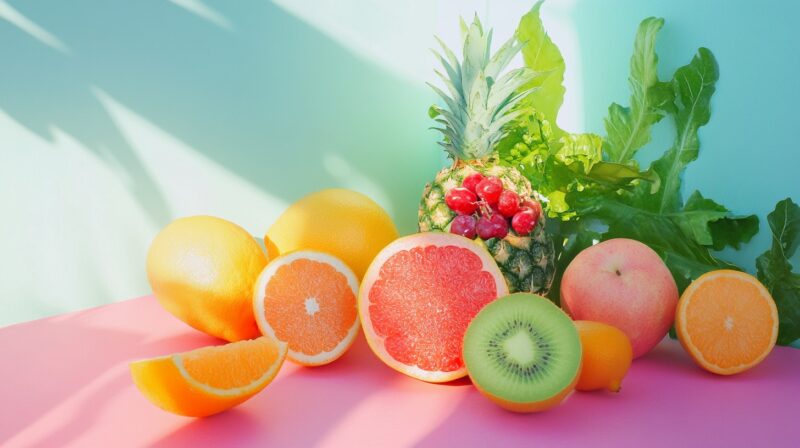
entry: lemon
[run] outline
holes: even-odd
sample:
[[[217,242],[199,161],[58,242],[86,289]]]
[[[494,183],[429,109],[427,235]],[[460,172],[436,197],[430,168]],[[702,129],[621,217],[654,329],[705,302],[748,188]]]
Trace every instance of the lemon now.
[[[398,237],[398,231],[388,214],[375,201],[360,193],[345,189],[325,189],[302,198],[289,207],[266,232],[265,240],[270,240],[281,254],[296,250],[309,249],[328,253],[344,261],[360,279],[373,259],[381,249]]]
[[[147,257],[147,276],[154,293],[158,300],[165,309],[191,326],[208,334],[230,341],[250,339],[260,336],[252,308],[252,289],[258,276],[267,263],[267,257],[252,236],[238,225],[222,219],[208,216],[193,216],[173,221],[158,234],[151,245]]]

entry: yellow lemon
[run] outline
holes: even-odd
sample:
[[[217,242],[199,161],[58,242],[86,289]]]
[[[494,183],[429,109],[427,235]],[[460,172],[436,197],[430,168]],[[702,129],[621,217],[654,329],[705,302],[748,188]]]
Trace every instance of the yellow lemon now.
[[[304,197],[289,207],[268,230],[264,240],[270,240],[281,254],[296,250],[308,249],[328,253],[344,261],[360,280],[373,259],[381,249],[398,237],[398,231],[388,214],[375,201],[360,193],[345,189],[326,189]]]
[[[165,309],[191,326],[208,334],[230,341],[250,339],[260,336],[252,308],[252,293],[255,282],[267,262],[267,257],[252,236],[241,227],[223,219],[206,216],[193,216],[173,221],[158,234],[150,247],[147,257],[147,275],[154,294]]]

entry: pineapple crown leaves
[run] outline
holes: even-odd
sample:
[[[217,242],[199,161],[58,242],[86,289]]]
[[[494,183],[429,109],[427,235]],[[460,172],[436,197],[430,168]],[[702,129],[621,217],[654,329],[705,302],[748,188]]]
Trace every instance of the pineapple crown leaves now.
[[[428,84],[443,100],[447,107],[431,106],[428,114],[443,126],[431,128],[441,132],[445,138],[441,144],[451,156],[457,159],[478,159],[486,157],[493,153],[496,145],[506,134],[505,125],[525,111],[514,106],[533,89],[520,89],[539,74],[526,67],[511,70],[503,75],[499,75],[523,46],[515,34],[492,55],[491,50],[492,31],[485,32],[477,16],[469,26],[461,19],[463,46],[463,56],[460,62],[454,53],[437,37],[442,53],[432,50],[446,72],[434,70],[446,87],[450,94],[429,83]]]

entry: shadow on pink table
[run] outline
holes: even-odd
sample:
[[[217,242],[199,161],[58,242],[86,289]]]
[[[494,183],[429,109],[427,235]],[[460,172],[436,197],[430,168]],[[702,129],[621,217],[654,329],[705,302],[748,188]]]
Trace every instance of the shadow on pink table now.
[[[780,347],[755,369],[734,377],[718,377],[696,367],[676,342],[665,340],[651,353],[635,362],[619,393],[574,393],[563,405],[542,414],[518,415],[504,411],[480,396],[467,379],[439,386],[410,379],[388,368],[372,354],[361,336],[345,356],[329,366],[308,369],[287,363],[268,389],[234,410],[204,419],[182,418],[157,409],[142,397],[130,379],[128,362],[222,342],[192,330],[162,310],[151,296],[0,329],[0,351],[5,363],[0,384],[0,446],[295,446],[478,446],[506,444],[532,446],[794,446],[800,438],[796,419],[800,412],[800,350]]]

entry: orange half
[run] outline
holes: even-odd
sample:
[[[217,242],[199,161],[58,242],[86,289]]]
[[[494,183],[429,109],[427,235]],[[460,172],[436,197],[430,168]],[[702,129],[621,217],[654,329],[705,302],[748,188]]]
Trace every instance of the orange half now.
[[[288,343],[288,358],[298,364],[313,366],[327,364],[342,356],[355,340],[359,326],[357,307],[358,282],[352,270],[339,259],[326,253],[305,250],[290,253],[279,257],[269,263],[260,275],[255,285],[253,305],[258,326],[263,334]]]
[[[770,352],[776,343],[779,322],[776,304],[767,289],[755,277],[742,272],[730,270],[717,270],[702,275],[689,286],[680,298],[676,314],[676,329],[680,342],[697,364],[711,372],[723,375],[735,374],[753,367],[762,361]]]
[[[255,395],[270,383],[277,374],[285,358],[287,349],[285,344],[270,338],[262,337],[256,339],[236,342],[220,346],[207,347],[187,352],[137,361],[130,364],[133,381],[144,396],[155,405],[167,411],[183,416],[202,417],[218,413],[240,404]]]

